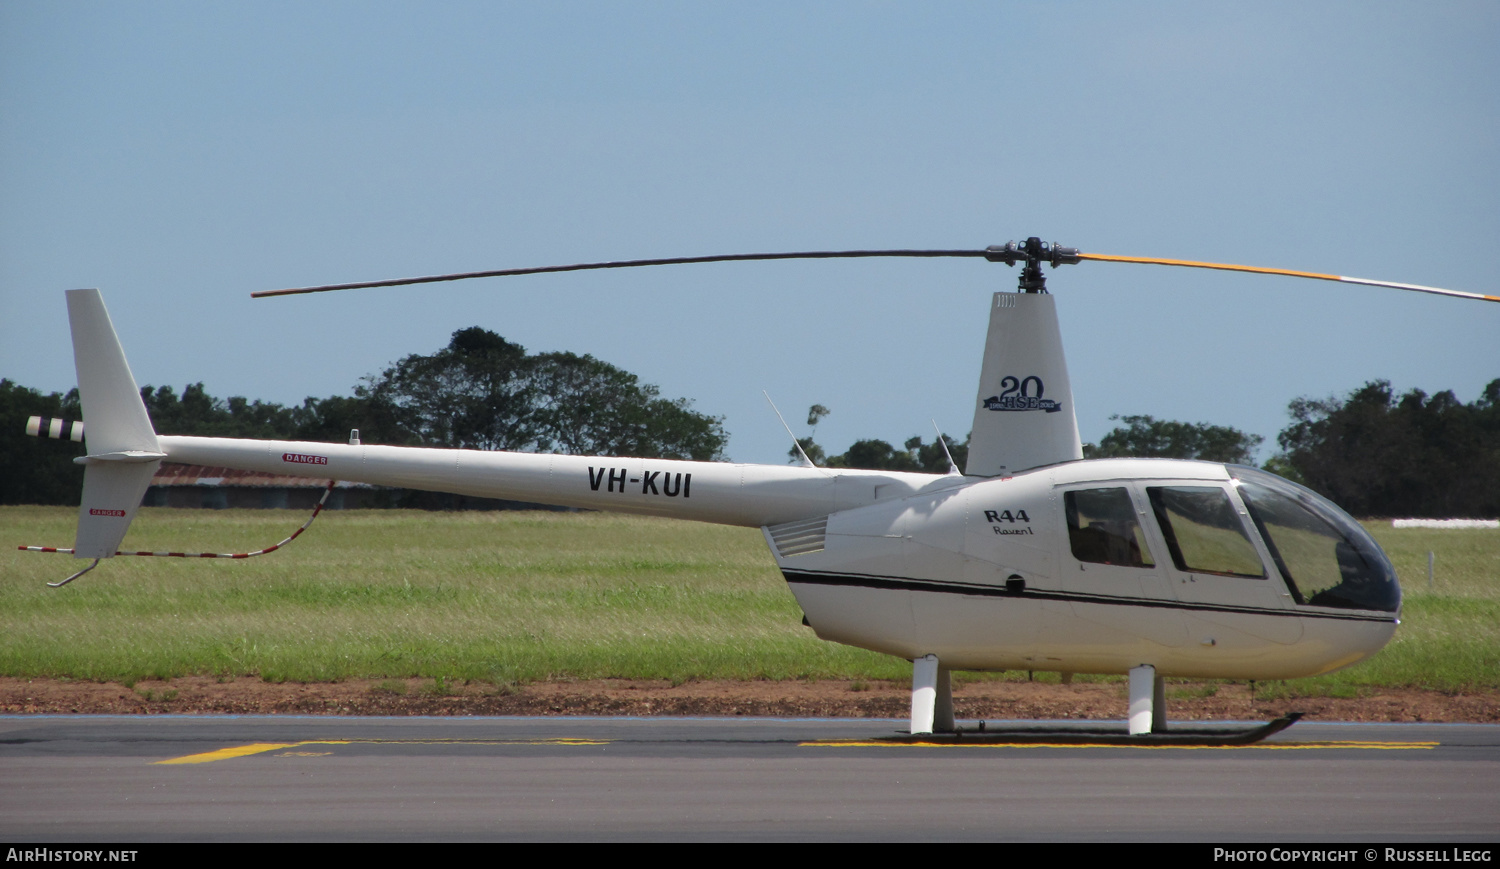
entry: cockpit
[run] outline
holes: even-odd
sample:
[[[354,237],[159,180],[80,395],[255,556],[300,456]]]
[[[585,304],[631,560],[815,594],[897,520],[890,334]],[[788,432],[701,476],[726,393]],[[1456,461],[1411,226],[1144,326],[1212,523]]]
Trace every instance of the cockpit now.
[[[1226,465],[1230,483],[1244,509],[1233,503],[1230,487],[1210,480],[1142,486],[1134,490],[1118,483],[1096,488],[1068,488],[1063,499],[1071,552],[1080,563],[1153,570],[1158,559],[1169,560],[1179,573],[1266,581],[1274,577],[1262,553],[1268,555],[1297,605],[1398,613],[1401,595],[1393,567],[1368,532],[1338,507],[1312,490],[1250,466]],[[1152,520],[1166,551],[1153,556],[1144,524]],[[1265,548],[1261,549],[1251,537],[1258,535]]]

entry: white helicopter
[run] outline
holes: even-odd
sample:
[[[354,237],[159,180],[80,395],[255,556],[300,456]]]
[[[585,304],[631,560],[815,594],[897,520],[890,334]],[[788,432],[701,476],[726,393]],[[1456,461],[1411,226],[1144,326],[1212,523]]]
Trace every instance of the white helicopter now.
[[[1283,679],[1327,673],[1370,657],[1390,639],[1398,623],[1402,598],[1393,568],[1375,541],[1351,516],[1311,490],[1255,468],[1202,461],[1135,459],[1084,460],[1056,314],[1040,267],[1094,260],[1235,270],[1365,284],[1492,301],[1500,297],[1421,286],[1268,268],[1084,253],[1033,238],[980,250],[896,250],[758,254],[624,261],[467,273],[264,292],[268,296],[573,270],[764,259],[958,256],[1021,265],[1019,292],[994,293],[966,468],[935,474],[819,468],[803,456],[801,467],[479,451],[343,444],[156,435],[98,290],[71,290],[67,297],[88,452],[75,546],[69,552],[94,562],[57,586],[84,574],[117,550],[160,461],[171,461],[760,528],[808,623],[819,637],[914,661],[910,733],[953,733],[952,670],[1018,670],[1129,675],[1129,735],[1145,736],[1165,731],[1164,677]],[[41,424],[55,437],[73,428]]]

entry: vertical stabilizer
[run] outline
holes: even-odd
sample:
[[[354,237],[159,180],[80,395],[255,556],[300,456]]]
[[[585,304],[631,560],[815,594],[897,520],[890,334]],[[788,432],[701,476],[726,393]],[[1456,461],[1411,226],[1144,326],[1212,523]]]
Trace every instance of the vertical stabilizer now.
[[[1049,293],[995,293],[990,317],[966,469],[967,475],[998,476],[1052,463],[1083,458],[1054,299]]]
[[[134,451],[159,452],[157,439],[101,295],[97,289],[67,290],[68,308],[87,448],[90,456]]]
[[[81,289],[66,292],[88,454],[83,460],[86,466],[74,553],[76,558],[101,558],[113,556],[136,512],[163,453],[98,289]]]

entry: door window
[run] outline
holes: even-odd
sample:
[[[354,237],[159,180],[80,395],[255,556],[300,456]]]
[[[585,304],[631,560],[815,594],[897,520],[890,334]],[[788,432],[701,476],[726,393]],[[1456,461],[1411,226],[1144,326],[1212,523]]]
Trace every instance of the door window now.
[[[1152,567],[1156,564],[1147,546],[1128,491],[1122,487],[1067,491],[1063,494],[1072,553],[1078,561],[1136,567]]]
[[[1265,569],[1225,490],[1208,486],[1147,487],[1148,496],[1175,565],[1180,571],[1244,577],[1265,578]]]

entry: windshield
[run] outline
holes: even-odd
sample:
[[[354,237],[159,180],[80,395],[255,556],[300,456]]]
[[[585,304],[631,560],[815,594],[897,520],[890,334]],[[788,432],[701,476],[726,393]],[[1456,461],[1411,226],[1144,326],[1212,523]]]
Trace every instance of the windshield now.
[[[1367,531],[1334,504],[1313,491],[1266,472],[1245,466],[1227,465],[1227,470],[1236,482],[1241,497],[1297,603],[1303,605],[1397,612],[1400,607],[1400,591],[1392,565]]]

